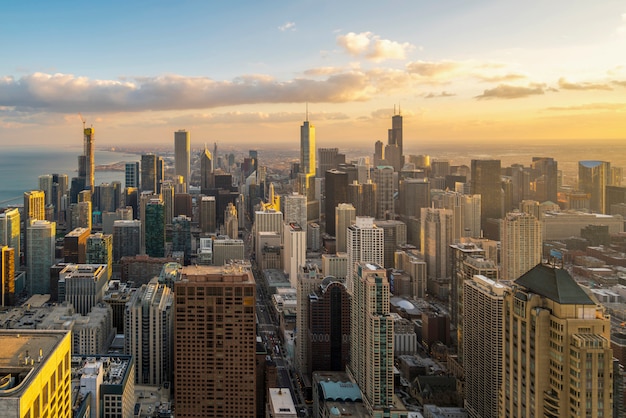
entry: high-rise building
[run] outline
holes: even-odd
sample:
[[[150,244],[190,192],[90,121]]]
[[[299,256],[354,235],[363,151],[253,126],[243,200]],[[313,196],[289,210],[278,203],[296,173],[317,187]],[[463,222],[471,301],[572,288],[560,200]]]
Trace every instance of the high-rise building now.
[[[447,209],[421,208],[421,251],[427,264],[428,277],[437,279],[449,277],[448,276],[450,245],[453,244],[453,233],[454,219],[453,212]]]
[[[206,194],[210,189],[214,187],[213,172],[214,167],[213,156],[205,144],[204,150],[200,156],[200,169],[201,181],[200,179],[201,193]]]
[[[157,160],[157,156],[153,154],[145,154],[141,156],[141,190],[145,192],[146,191],[151,191],[155,194],[159,192],[157,181],[157,167],[158,165]]]
[[[237,209],[235,205],[231,202],[229,202],[226,208],[224,216],[224,227],[226,235],[233,239],[237,239],[239,236],[239,225]]]
[[[7,306],[12,306],[15,302],[15,249],[4,245],[0,245],[0,306],[4,307]]]
[[[499,392],[499,404],[498,417],[542,416],[551,417],[578,416],[611,417],[613,413],[613,367],[612,362],[613,352],[610,346],[610,336],[611,324],[609,315],[587,295],[566,270],[539,264],[515,281],[511,291],[506,291],[504,297],[502,381]]]
[[[32,191],[24,192],[24,207],[23,218],[26,223],[30,219],[46,220],[45,215],[45,194],[42,190]]]
[[[332,169],[325,172],[325,207],[326,233],[334,237],[336,233],[335,214],[335,209],[339,204],[348,202],[348,198],[347,194],[348,190],[348,176],[346,172],[334,169]]]
[[[240,239],[217,239],[212,241],[213,253],[213,264],[217,266],[222,266],[233,261],[244,260],[244,242]]]
[[[376,185],[376,200],[377,204],[376,219],[393,219],[395,213],[394,200],[394,168],[390,166],[377,166],[373,172],[373,181]]]
[[[184,253],[181,265],[190,265],[192,246],[191,219],[183,214],[174,218],[172,222],[172,252],[180,252]]]
[[[26,254],[27,280],[27,287],[29,294],[48,294],[50,290],[49,276],[50,278],[50,268],[54,263],[56,227],[56,223],[43,220],[30,220],[26,228],[26,241],[27,245]]]
[[[203,266],[184,267],[181,281],[175,282],[176,307],[174,318],[174,396],[176,400],[176,416],[181,418],[188,417],[256,417],[256,380],[255,281],[250,269],[241,265],[228,265],[223,267]]]
[[[0,330],[0,346],[3,347],[0,353],[0,372],[7,377],[0,392],[0,410],[4,416],[14,418],[43,416],[65,418],[72,418],[71,373],[71,347],[72,341],[71,332],[66,330],[34,330],[21,329],[17,330]]]
[[[394,145],[398,147],[401,155],[403,156],[403,119],[400,113],[396,114],[394,108],[394,115],[392,118],[392,128],[388,130],[388,145]]]
[[[347,228],[347,244],[348,264],[347,285],[348,291],[352,296],[356,277],[356,264],[360,262],[377,264],[382,266],[384,261],[384,232],[382,228],[377,227],[374,223],[374,219],[369,217],[356,217],[355,223]]]
[[[351,351],[350,360],[347,370],[355,380],[363,394],[363,401],[372,416],[376,416],[373,411],[389,410],[393,405],[394,381],[393,342],[394,326],[392,317],[390,313],[390,289],[385,269],[374,263],[359,262],[355,264],[356,268],[354,286],[351,302]]]
[[[475,275],[470,279],[464,281],[464,333],[463,344],[464,360],[463,367],[465,378],[465,406],[470,417],[481,418],[498,418],[498,399],[493,395],[500,390],[502,382],[503,321],[504,297],[505,286],[491,279],[481,275]]]
[[[100,233],[96,233],[88,236],[86,243],[86,257],[85,264],[99,264],[107,266],[107,279],[110,279],[112,274],[113,252],[113,235]]]
[[[341,203],[335,208],[336,240],[336,252],[347,252],[347,228],[356,222],[356,209],[351,203]]]
[[[481,194],[481,228],[485,228],[487,218],[499,219],[503,216],[502,209],[503,202],[502,198],[501,175],[501,164],[500,160],[471,160],[471,194]]]
[[[302,173],[315,175],[316,171],[316,151],[315,132],[315,128],[308,120],[308,110],[307,112],[307,117],[300,130],[300,169]]]
[[[174,141],[175,143],[175,172],[176,176],[182,176],[185,186],[185,192],[187,191],[191,180],[190,157],[190,133],[185,130],[180,130],[175,133]]]
[[[19,262],[20,246],[20,214],[17,208],[4,210],[4,213],[0,213],[0,245],[5,245],[15,249],[17,259]]]
[[[134,256],[141,253],[141,221],[137,220],[118,220],[114,222],[113,229],[113,260],[117,263],[123,256]]]
[[[90,234],[90,229],[78,227],[74,229],[65,235],[63,243],[63,256],[66,263],[84,264],[86,261],[86,251],[87,239]]]
[[[85,188],[93,192],[95,189],[95,149],[94,151],[95,143],[95,130],[93,127],[87,128],[84,127],[84,154],[83,152],[84,160],[84,168]],[[79,177],[80,175],[80,162],[79,164]]]
[[[107,287],[108,277],[106,265],[84,264],[68,264],[59,273],[59,300],[71,303],[77,312],[84,316],[88,315],[94,306],[102,300]]]
[[[53,177],[50,173],[45,175],[38,176],[39,186],[39,190],[44,192],[45,196],[45,205],[47,206],[51,204],[52,200]]]
[[[94,203],[100,212],[114,212],[121,206],[122,200],[122,190],[121,183],[117,181],[109,183],[103,183],[96,187],[97,202],[94,198]]]
[[[514,280],[522,275],[541,262],[542,258],[542,247],[543,243],[542,224],[537,218],[530,214],[518,212],[513,212],[507,214],[501,223],[501,247],[502,279],[507,280]]]
[[[142,285],[132,296],[125,309],[125,342],[125,353],[134,356],[136,367],[135,384],[162,385],[166,382],[172,382],[173,357],[173,338],[174,296],[171,289],[164,284],[159,283],[156,277],[147,284]]]
[[[297,193],[293,193],[284,196],[283,205],[284,221],[288,223],[292,222],[297,223],[304,228],[307,226],[307,201],[306,196]]]
[[[216,200],[214,196],[203,196],[200,201],[200,206],[199,210],[200,214],[200,228],[202,233],[215,233],[217,227],[216,222]]]
[[[325,174],[325,172],[331,169],[336,169],[338,164],[338,160],[339,148],[318,148],[319,161],[319,165],[317,173],[317,177],[323,177]]]
[[[531,167],[538,171],[539,176],[535,180],[535,194],[534,199],[542,203],[546,201],[557,202],[558,184],[558,165],[557,161],[549,157],[533,157]]]
[[[125,162],[125,188],[133,187],[138,188],[140,184],[140,168],[138,160],[133,162]]]
[[[421,179],[405,178],[399,181],[398,206],[397,212],[401,215],[407,218],[412,217],[419,218],[421,215],[420,209],[423,208],[430,207],[431,198],[430,193],[430,181],[426,178]]]
[[[69,229],[84,228],[91,230],[92,224],[92,203],[90,199],[86,201],[81,201],[77,203],[72,203],[69,208]]]
[[[588,160],[586,161],[579,161],[578,168],[578,189],[590,195],[590,205],[589,209],[593,212],[598,213],[605,213],[606,190],[606,186],[610,184],[609,179],[611,167],[609,162]]]
[[[297,286],[297,276],[300,266],[305,264],[306,256],[306,250],[307,246],[306,237],[306,231],[299,225],[295,223],[285,223],[284,225],[283,242],[283,265],[285,273],[288,275],[291,287],[296,288]]]
[[[145,251],[148,256],[153,257],[164,257],[165,253],[165,208],[163,203],[158,199],[151,199],[147,204],[145,208],[145,219],[143,232],[145,241]]]
[[[407,229],[406,224],[398,220],[377,220],[376,225],[380,228],[382,228],[384,233],[384,260],[383,265],[390,268],[394,265],[394,254],[401,246],[405,246],[407,243]]]
[[[396,251],[394,257],[394,265],[395,269],[403,271],[409,275],[411,291],[411,298],[416,299],[421,299],[426,297],[427,285],[426,263],[419,255],[416,251]]]
[[[311,345],[311,336],[308,331],[310,322],[309,295],[322,284],[324,277],[316,264],[306,264],[299,267],[296,288],[296,295],[297,299],[296,310],[296,329],[295,331],[297,344],[295,346],[295,364],[298,370],[304,374],[309,374],[311,370],[311,357],[310,353]]]

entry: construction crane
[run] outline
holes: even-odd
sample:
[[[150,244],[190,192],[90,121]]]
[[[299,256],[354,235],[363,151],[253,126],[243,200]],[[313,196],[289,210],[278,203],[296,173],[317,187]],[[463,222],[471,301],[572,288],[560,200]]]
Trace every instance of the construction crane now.
[[[82,115],[80,112],[78,114],[83,124],[83,129],[85,129],[86,121],[86,120]]]

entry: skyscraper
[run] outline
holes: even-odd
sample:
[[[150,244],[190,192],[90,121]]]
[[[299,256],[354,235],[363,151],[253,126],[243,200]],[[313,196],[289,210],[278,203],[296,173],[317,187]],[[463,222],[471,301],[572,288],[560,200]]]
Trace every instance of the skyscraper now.
[[[394,200],[394,183],[393,179],[394,175],[394,168],[390,166],[377,166],[373,172],[373,181],[376,185],[377,195],[376,200],[377,204],[376,219],[393,219],[395,213]]]
[[[176,308],[174,316],[174,396],[176,400],[176,416],[181,418],[190,417],[256,417],[256,381],[255,282],[250,268],[239,265],[228,265],[222,267],[202,266],[184,267],[181,281],[174,283],[174,293],[176,297]]]
[[[180,130],[175,133],[175,172],[176,176],[183,176],[185,186],[185,192],[187,191],[191,180],[190,159],[190,133],[185,130]]]
[[[199,225],[202,233],[215,233],[217,225],[216,224],[216,200],[214,196],[203,196],[200,201],[200,206],[199,210],[200,214],[200,220]]]
[[[505,292],[504,301],[502,383],[499,393],[499,416],[514,417],[544,416],[549,417],[579,416],[611,417],[613,413],[613,383],[612,364],[613,352],[610,346],[610,317],[587,295],[566,270],[539,264],[516,280],[511,291]]]
[[[42,190],[32,191],[24,192],[24,215],[23,217],[25,222],[31,219],[45,220],[45,194]]]
[[[145,239],[145,251],[148,256],[153,257],[164,257],[165,253],[165,209],[163,203],[158,199],[152,199],[147,204],[145,210],[145,228],[143,231]]]
[[[181,264],[186,265],[190,265],[192,246],[191,219],[185,215],[175,216],[172,222],[172,252],[183,252],[183,258]]]
[[[213,160],[213,156],[205,144],[205,147],[203,151],[200,156],[200,172],[201,180],[200,178],[201,193],[204,194],[208,193],[209,189],[214,188],[213,173],[214,164]]]
[[[337,161],[339,150],[338,148],[318,148],[319,162],[319,168],[317,172],[317,177],[324,177],[324,173],[328,170],[335,168],[337,168]]]
[[[15,249],[4,245],[0,245],[0,306],[4,307],[7,306],[12,306],[15,302]]]
[[[311,370],[311,357],[310,353],[311,347],[311,336],[308,331],[310,322],[309,295],[317,289],[321,284],[324,278],[318,266],[314,264],[307,264],[299,266],[296,287],[296,295],[297,299],[296,310],[296,328],[295,332],[296,336],[295,355],[294,354],[296,368],[302,373],[308,374]]]
[[[481,194],[481,228],[485,228],[486,222],[488,218],[499,219],[502,217],[502,207],[503,203],[502,199],[501,180],[501,164],[500,160],[471,160],[471,194]]]
[[[590,161],[579,161],[578,168],[579,168],[578,181],[579,183],[578,188],[582,191],[590,195],[590,211],[597,213],[604,213],[606,196],[606,186],[611,184],[609,182],[609,177],[611,169],[609,162],[588,160]]]
[[[394,324],[389,311],[390,290],[385,269],[374,263],[359,262],[354,264],[356,268],[351,310],[351,352],[349,365],[347,370],[355,380],[363,394],[363,401],[371,416],[375,416],[373,411],[389,410],[393,405],[394,384],[393,379],[394,372],[393,353],[393,334]]]
[[[238,215],[236,206],[229,202],[226,208],[224,216],[224,227],[226,235],[233,239],[237,239],[239,236],[239,228]]]
[[[301,127],[300,134],[300,167],[301,173],[315,175],[316,171],[316,155],[315,132],[315,128],[308,120],[308,110],[306,120]]]
[[[470,417],[483,418],[498,418],[498,399],[493,395],[500,390],[502,382],[502,351],[504,296],[505,286],[493,280],[481,275],[476,275],[464,282],[464,328],[463,347],[464,357],[463,367],[465,378],[465,407],[468,411]]]
[[[158,279],[154,278],[135,292],[126,306],[124,315],[125,321],[125,353],[133,355],[136,366],[135,382],[138,384],[157,385],[172,381],[173,357],[173,338],[174,296],[171,289],[164,284],[158,283]]]
[[[125,188],[133,187],[138,189],[140,182],[139,184],[140,178],[140,170],[139,161],[133,162],[125,162]]]
[[[151,191],[156,194],[159,190],[157,183],[157,164],[157,156],[153,154],[145,154],[141,156],[141,191]]]
[[[446,209],[421,208],[421,251],[427,264],[428,278],[444,278],[448,277],[449,258],[450,246],[453,242],[453,230],[454,220],[453,211]]]
[[[335,236],[336,232],[335,227],[335,209],[339,204],[348,202],[347,190],[348,188],[348,177],[346,172],[332,169],[325,172],[325,207],[326,231],[330,236]]]
[[[549,157],[533,157],[531,167],[538,171],[539,177],[535,179],[535,199],[541,203],[546,201],[557,202],[558,184],[558,165],[557,161]]]
[[[20,245],[20,214],[17,208],[4,210],[4,213],[0,213],[0,245],[6,245],[15,249],[16,255],[19,261]]]
[[[50,268],[54,263],[55,240],[56,232],[56,223],[43,220],[32,220],[28,222],[26,230],[26,242],[28,247],[26,252],[27,282],[27,288],[30,294],[45,294],[49,293],[50,289],[49,277],[50,273]]]
[[[356,209],[351,203],[340,203],[335,209],[336,237],[336,252],[347,252],[347,228],[355,222],[356,218]]]
[[[113,227],[113,261],[118,262],[123,256],[135,256],[141,252],[141,221],[137,220],[115,220]]]
[[[374,219],[369,217],[356,217],[355,223],[347,228],[347,242],[348,264],[347,285],[348,291],[352,296],[356,277],[356,264],[360,262],[367,263],[371,263],[382,266],[384,261],[384,232],[382,228],[377,227],[374,223]]]
[[[515,280],[541,262],[542,258],[542,246],[543,242],[542,225],[540,221],[532,215],[525,213],[517,212],[513,212],[506,215],[501,224],[501,243],[502,279],[507,280]]]
[[[306,196],[297,193],[294,193],[284,196],[283,204],[284,222],[294,222],[299,224],[303,229],[306,228],[307,222],[307,201]]]
[[[306,231],[299,225],[295,223],[284,223],[283,244],[283,264],[285,273],[288,275],[291,287],[296,288],[297,286],[297,276],[299,267],[305,263],[306,259],[306,250],[307,246],[306,237]]]
[[[86,244],[86,264],[101,264],[107,266],[107,279],[110,279],[112,274],[113,250],[113,236],[109,234],[97,233],[88,236]]]
[[[78,176],[80,179],[84,179],[84,188],[93,192],[95,189],[95,154],[94,150],[95,142],[95,130],[93,127],[87,128],[85,126],[85,122],[83,119],[83,131],[84,135],[83,144],[83,155],[79,156],[79,165]]]

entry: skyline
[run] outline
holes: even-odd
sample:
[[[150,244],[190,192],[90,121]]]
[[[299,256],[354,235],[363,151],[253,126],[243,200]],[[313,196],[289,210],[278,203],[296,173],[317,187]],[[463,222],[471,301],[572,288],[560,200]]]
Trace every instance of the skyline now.
[[[583,1],[518,4],[511,2],[479,1],[468,5],[458,0],[435,5],[425,1],[365,3],[315,1],[258,3],[245,1],[226,6],[189,1],[177,6],[163,1],[88,5],[76,2],[57,4],[38,1],[27,4],[11,3],[0,17],[0,34],[7,59],[0,62],[0,145],[21,147],[52,142],[63,146],[81,141],[79,111],[96,130],[96,146],[170,144],[174,130],[190,130],[192,148],[205,142],[287,144],[297,147],[299,134],[295,124],[305,120],[305,107],[308,102],[309,120],[317,127],[317,147],[385,141],[390,117],[398,105],[404,118],[405,148],[415,150],[420,143],[477,140],[625,139],[626,73],[622,52],[626,49],[626,5],[615,0],[594,4]]]

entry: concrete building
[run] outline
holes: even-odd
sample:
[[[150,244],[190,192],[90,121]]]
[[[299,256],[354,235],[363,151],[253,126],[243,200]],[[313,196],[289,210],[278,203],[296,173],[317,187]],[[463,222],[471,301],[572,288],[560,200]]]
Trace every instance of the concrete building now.
[[[284,222],[289,223],[297,223],[304,229],[307,225],[307,199],[305,195],[295,193],[283,196],[283,206]]]
[[[405,251],[396,251],[394,255],[394,263],[395,269],[406,272],[410,276],[411,298],[416,299],[421,299],[426,297],[427,285],[427,266],[425,261],[417,252]]]
[[[306,239],[306,232],[297,223],[285,223],[283,237],[283,267],[285,272],[288,276],[293,288],[297,288],[297,277],[300,266],[304,265],[306,260],[306,250],[307,246]]]
[[[237,239],[239,236],[239,227],[238,214],[236,206],[229,202],[226,208],[224,216],[224,228],[226,235],[233,239]]]
[[[27,287],[29,294],[47,294],[50,290],[49,279],[50,275],[49,270],[55,261],[54,255],[55,247],[56,223],[43,220],[30,220],[26,229],[26,240],[27,246],[26,257],[27,279]]]
[[[298,416],[289,388],[268,388],[268,400],[266,418],[297,418]]]
[[[471,193],[481,195],[481,228],[485,228],[487,219],[499,219],[503,216],[502,209],[503,202],[502,198],[501,175],[501,160],[471,160]],[[497,239],[497,237],[487,237],[493,239]]]
[[[83,315],[87,315],[95,305],[102,301],[108,280],[107,265],[69,264],[59,274],[59,301],[71,303],[75,308],[77,312]]]
[[[371,263],[383,266],[384,260],[384,232],[382,228],[377,227],[374,223],[374,219],[369,217],[356,217],[355,224],[348,227],[347,240],[348,267],[347,272],[347,285],[348,291],[352,296],[356,277],[356,264],[359,262]]]
[[[63,243],[63,257],[65,262],[68,263],[82,264],[86,263],[86,249],[87,239],[90,234],[90,229],[79,227],[74,229],[65,235]]]
[[[347,279],[348,256],[346,252],[341,253],[331,254],[322,254],[322,273],[324,277],[331,276],[335,277],[339,279]]]
[[[295,349],[295,364],[298,370],[304,374],[309,374],[311,370],[311,359],[310,352],[311,346],[309,330],[310,319],[309,300],[309,295],[317,289],[321,284],[324,278],[317,265],[310,264],[300,266],[298,273],[296,290],[297,292],[296,334],[295,338],[296,342]]]
[[[606,193],[606,186],[611,185],[610,178],[611,166],[609,162],[590,160],[586,160],[578,162],[578,189],[583,192],[590,194],[590,205],[588,209],[595,213],[605,213]]]
[[[454,218],[452,210],[446,209],[423,208],[421,211],[421,252],[427,264],[427,271],[428,277],[436,279],[449,277],[448,274],[450,246],[453,242],[453,234]]]
[[[512,212],[507,214],[501,223],[500,231],[501,237],[501,260],[502,264],[501,277],[504,280],[515,280],[541,262],[542,258],[543,235],[541,222],[534,216],[526,213],[516,212]]]
[[[244,260],[244,253],[245,249],[243,240],[239,239],[217,239],[213,241],[213,264],[216,266],[222,266],[229,263],[232,260]]]
[[[372,179],[376,186],[376,200],[377,206],[376,215],[376,219],[392,219],[395,213],[394,194],[394,167],[388,166],[379,166],[374,169]]]
[[[113,253],[113,235],[100,233],[96,233],[88,236],[86,244],[86,251],[85,264],[103,264],[107,266],[107,279],[110,279],[112,275]]]
[[[141,221],[137,220],[119,220],[114,222],[113,227],[113,261],[118,262],[125,256],[134,256],[140,253],[141,249]]]
[[[125,318],[124,335],[125,353],[134,357],[136,368],[135,384],[161,385],[172,381],[173,357],[173,338],[174,296],[171,289],[164,284],[160,284],[156,278],[135,292],[125,308]]]
[[[465,407],[470,417],[475,418],[498,418],[498,398],[492,395],[499,392],[502,382],[503,321],[504,297],[505,286],[491,279],[481,275],[476,275],[469,279],[464,281],[463,302],[464,321],[463,352],[463,366],[465,378]]]
[[[182,281],[175,283],[176,307],[174,322],[174,391],[177,417],[256,417],[256,366],[255,297],[256,287],[251,270],[237,263],[220,267],[202,266],[190,266],[183,269]]]
[[[200,214],[200,228],[202,233],[215,233],[217,228],[216,219],[216,201],[215,196],[202,196],[200,202],[200,206],[199,210]]]
[[[335,208],[336,240],[336,252],[347,252],[347,228],[356,222],[356,209],[351,203],[341,203]]]
[[[0,245],[5,245],[14,248],[18,261],[21,249],[20,236],[20,214],[17,208],[12,209],[7,209],[2,213],[0,215]]]
[[[559,212],[549,211],[544,213],[542,220],[543,228],[542,227],[544,241],[554,241],[563,240],[575,236],[580,236],[581,229],[589,225],[604,225],[608,226],[610,234],[624,232],[624,218],[620,215],[606,215],[593,213],[593,214],[575,211]]]
[[[565,270],[539,264],[515,281],[511,291],[504,292],[504,343],[502,369],[503,383],[499,392],[499,416],[515,417],[528,416],[613,416],[612,393],[613,389],[612,360],[613,355],[610,345],[610,320],[608,315],[588,296]]]
[[[1,330],[0,335],[0,344],[2,348],[0,356],[0,373],[3,377],[0,393],[0,413],[5,418],[42,417],[46,416],[51,417],[68,418],[72,417],[71,401],[70,374],[71,333],[67,331],[19,330]]]

